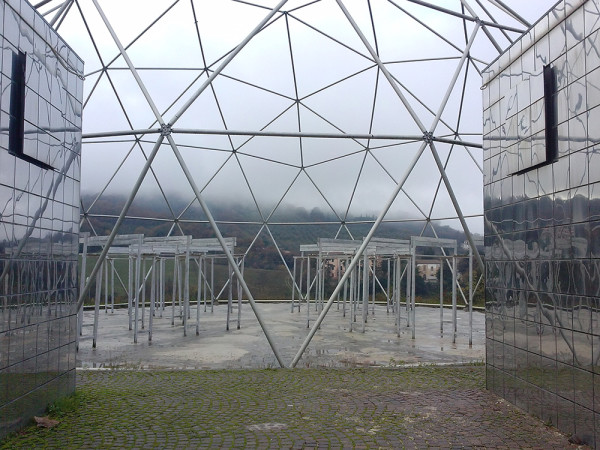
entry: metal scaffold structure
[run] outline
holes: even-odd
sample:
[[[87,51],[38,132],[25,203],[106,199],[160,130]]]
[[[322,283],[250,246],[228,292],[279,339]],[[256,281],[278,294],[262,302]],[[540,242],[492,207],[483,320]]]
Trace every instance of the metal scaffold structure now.
[[[444,318],[444,266],[448,266],[452,280],[452,336],[455,343],[457,334],[457,291],[462,294],[469,312],[469,345],[472,341],[472,322],[474,282],[473,277],[473,251],[466,255],[459,255],[457,240],[422,237],[411,237],[411,240],[372,238],[362,253],[362,259],[356,264],[335,298],[337,309],[342,311],[343,317],[349,314],[349,332],[357,327],[357,317],[360,312],[361,331],[365,332],[369,314],[369,305],[374,316],[377,290],[385,297],[386,311],[395,313],[396,332],[400,337],[402,302],[406,313],[406,326],[410,328],[412,339],[416,337],[416,278],[419,274],[418,264],[434,264],[439,267],[440,335],[444,334],[443,322]],[[305,302],[307,328],[310,328],[310,309],[321,312],[326,298],[325,289],[328,279],[338,281],[348,269],[350,262],[365,241],[320,238],[317,244],[300,245],[301,256],[295,258],[293,267],[294,283],[291,308],[300,312],[301,304]],[[468,281],[468,293],[466,298],[457,279],[457,260],[461,258],[467,258],[469,262]],[[386,274],[384,287],[377,275],[378,270]],[[428,254],[418,251],[423,248],[437,250],[437,254]]]
[[[81,206],[81,230],[106,237],[88,280],[82,280],[78,308],[82,306],[93,281],[111,266],[111,251],[120,234],[133,233],[140,223],[164,225],[164,236],[209,236],[216,239],[280,366],[295,366],[356,267],[363,267],[361,276],[371,276],[364,262],[381,225],[406,223],[421,228],[415,234],[437,238],[442,227],[451,226],[463,230],[477,265],[485,272],[473,235],[483,232],[482,203],[481,75],[483,68],[529,28],[531,18],[540,16],[539,8],[517,0],[367,0],[359,3],[341,0],[268,0],[203,2],[192,0],[105,2],[98,0],[43,0],[34,5],[85,61],[84,115],[82,151],[82,192],[88,194]],[[329,299],[320,299],[319,314],[293,361],[284,363],[239,264],[223,236],[243,227],[254,236],[241,252],[246,258],[267,244],[281,260],[282,272],[294,282],[293,264],[280,244],[287,229],[296,225],[327,226],[330,239],[349,240],[365,237],[348,258],[342,257],[345,271]],[[146,215],[140,197],[152,195],[152,203],[161,207],[160,217]],[[160,273],[160,255],[148,252],[146,274]],[[300,220],[284,213],[291,208],[301,208],[308,212]],[[411,266],[402,258],[402,270],[396,276],[405,277]],[[223,210],[240,212],[234,218],[223,214]],[[145,244],[137,244],[140,262]],[[392,253],[389,264],[401,267]],[[109,203],[116,213],[100,210]],[[142,265],[134,268],[141,278]]]
[[[228,290],[226,330],[230,327],[230,313],[233,309],[233,287],[236,282],[231,266],[224,286],[217,288],[214,275],[215,259],[225,259],[221,245],[216,239],[194,239],[190,236],[146,237],[141,234],[117,235],[113,241],[101,268],[95,275],[94,313],[93,328],[93,349],[97,343],[99,315],[103,298],[105,313],[114,312],[115,278],[127,295],[128,328],[133,331],[133,341],[137,344],[139,331],[147,329],[148,341],[152,341],[154,317],[170,313],[170,325],[175,326],[177,322],[181,324],[185,337],[189,326],[193,326],[197,336],[199,332],[201,309],[206,313],[208,304],[212,312],[215,303],[224,291]],[[84,232],[79,242],[82,246],[80,279],[83,286],[86,279],[87,262],[89,257],[97,257],[108,242],[107,236],[92,236]],[[192,318],[192,302],[190,298],[191,270],[196,270],[197,287],[195,322],[189,322]],[[124,279],[114,267],[117,260],[127,261],[127,277]],[[241,293],[237,285],[237,328],[241,320]],[[225,238],[226,248],[234,254],[236,243],[236,238]],[[78,315],[78,334],[82,336],[83,314]],[[236,262],[243,274],[243,258],[236,257]],[[168,263],[172,268],[172,276],[169,281],[166,271]]]

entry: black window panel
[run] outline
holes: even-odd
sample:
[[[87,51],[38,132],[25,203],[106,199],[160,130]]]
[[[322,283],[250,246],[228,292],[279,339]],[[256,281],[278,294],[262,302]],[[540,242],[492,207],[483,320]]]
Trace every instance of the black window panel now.
[[[554,162],[557,158],[558,154],[558,140],[557,119],[556,96],[556,76],[554,68],[549,65],[543,67],[544,91],[545,115],[545,132],[546,154],[546,163]]]
[[[557,85],[555,69],[550,65],[546,65],[543,69],[544,98],[545,114],[545,155],[542,153],[542,159],[539,163],[516,172],[511,175],[519,175],[530,171],[539,167],[554,163],[558,158],[558,144],[557,89]]]
[[[24,153],[25,92],[26,86],[26,53],[18,51],[17,53],[13,52],[12,57],[11,90],[9,112],[10,116],[9,121],[9,153],[19,158],[37,166],[43,169],[53,169],[51,166]]]
[[[26,56],[24,52],[12,53],[11,91],[9,112],[10,110],[9,133],[9,152],[17,157],[23,155],[24,135],[24,120],[25,98],[25,82]]]

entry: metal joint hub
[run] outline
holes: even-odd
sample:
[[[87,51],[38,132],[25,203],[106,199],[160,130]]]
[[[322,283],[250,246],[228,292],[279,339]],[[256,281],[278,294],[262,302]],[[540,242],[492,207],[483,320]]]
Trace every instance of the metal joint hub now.
[[[172,131],[172,127],[168,124],[162,124],[160,128],[160,130],[161,136],[165,137],[171,135]]]
[[[427,144],[431,144],[433,141],[433,132],[425,132],[423,135],[423,139]]]

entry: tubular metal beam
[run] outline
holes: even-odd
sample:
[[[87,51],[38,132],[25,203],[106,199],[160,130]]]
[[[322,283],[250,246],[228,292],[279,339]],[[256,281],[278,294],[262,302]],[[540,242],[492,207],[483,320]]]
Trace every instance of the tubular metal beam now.
[[[281,0],[265,17],[241,43],[223,60],[217,69],[213,72],[199,89],[194,93],[169,122],[169,125],[174,125],[185,111],[191,106],[202,93],[222,71],[237,55],[246,45],[271,19],[285,4],[288,0]]]
[[[401,179],[367,235],[351,260],[343,275],[312,327],[290,365],[291,369],[296,366],[324,319],[342,287],[354,270],[364,251],[396,198],[426,147],[426,143],[423,143],[411,162],[405,174]]]
[[[297,132],[234,130],[220,130],[192,129],[172,128],[170,133],[177,134],[239,136],[272,137],[289,137],[327,139],[352,139],[375,140],[390,140],[413,141],[417,142],[425,140],[423,136],[415,135],[398,135],[376,134],[354,133],[331,133]],[[161,129],[152,128],[150,129],[143,129],[103,132],[87,133],[82,136],[83,139],[92,139],[125,136],[132,136],[162,133]],[[449,138],[432,136],[431,141],[452,144],[465,147],[482,148],[482,144]]]

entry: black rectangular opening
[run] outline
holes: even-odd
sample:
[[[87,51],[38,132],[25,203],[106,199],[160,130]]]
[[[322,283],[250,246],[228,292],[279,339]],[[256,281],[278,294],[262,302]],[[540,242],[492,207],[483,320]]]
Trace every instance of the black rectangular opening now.
[[[555,70],[551,65],[545,65],[543,69],[544,105],[545,110],[545,114],[544,118],[545,122],[545,154],[543,154],[543,160],[537,164],[523,169],[512,174],[519,175],[545,165],[551,164],[558,159],[558,141],[557,97],[556,88],[557,84]]]
[[[26,73],[26,53],[19,51],[12,54],[11,89],[9,111],[9,141],[8,146],[9,153],[19,158],[37,166],[43,169],[53,169],[51,166],[24,153],[25,107]]]
[[[558,138],[557,119],[556,96],[556,77],[554,68],[547,64],[543,69],[544,94],[545,116],[545,133],[546,155],[546,163],[551,163],[557,160],[558,154]]]
[[[9,113],[10,111],[9,132],[9,152],[15,156],[19,156],[23,154],[24,144],[24,120],[25,98],[25,82],[26,54],[22,52],[14,53],[13,51],[12,58],[11,87]]]

